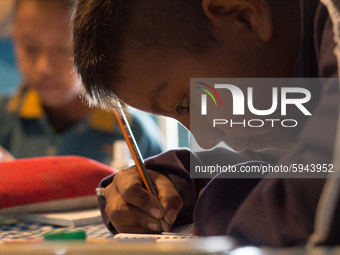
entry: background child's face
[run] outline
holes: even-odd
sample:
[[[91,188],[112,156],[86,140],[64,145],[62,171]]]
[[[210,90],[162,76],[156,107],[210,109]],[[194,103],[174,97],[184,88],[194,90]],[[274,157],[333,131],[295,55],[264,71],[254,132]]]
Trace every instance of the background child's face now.
[[[185,53],[171,52],[167,53],[158,51],[154,53],[140,54],[136,52],[123,54],[122,60],[121,79],[119,83],[114,87],[114,92],[124,102],[134,107],[148,112],[175,118],[190,130],[190,111],[185,107],[190,105],[190,78],[243,77],[253,77],[253,70],[247,72],[246,68],[233,63],[226,57],[221,58],[212,52],[212,54],[204,56],[193,56]],[[194,134],[200,146],[204,148],[210,148],[222,141],[237,151],[243,150],[247,147],[255,151],[267,148],[284,148],[289,140],[283,134],[281,129],[280,137],[285,138],[281,142],[276,129],[271,128],[247,129],[249,128],[232,129],[228,128],[222,129],[218,132],[209,130],[214,127],[210,123],[200,123],[205,135],[199,134]],[[256,93],[264,107],[271,106],[272,100],[271,96],[263,97],[262,99],[261,93]],[[227,120],[233,118],[232,112],[228,112],[225,117]]]
[[[72,44],[71,39],[70,28],[71,16],[69,12],[56,5],[46,6],[48,5],[40,5],[34,1],[23,1],[19,6],[16,12],[13,34],[18,63],[26,84],[37,91],[44,106],[49,107],[56,107],[61,106],[71,101],[78,95],[81,84],[76,74],[73,70],[73,62],[71,56],[71,50]]]

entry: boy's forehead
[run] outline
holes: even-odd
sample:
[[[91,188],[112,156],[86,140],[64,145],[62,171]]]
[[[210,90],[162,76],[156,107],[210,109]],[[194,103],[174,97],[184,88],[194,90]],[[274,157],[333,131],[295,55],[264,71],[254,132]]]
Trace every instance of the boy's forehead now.
[[[33,2],[29,1],[24,3],[18,10],[15,19],[14,32],[15,38],[23,42],[35,42],[40,44],[49,45],[50,48],[53,45],[63,45],[67,44],[71,48],[71,34],[70,25],[71,17],[68,12],[64,11],[60,9],[53,8],[52,6],[40,8],[34,4],[32,5]]]
[[[148,57],[140,52],[130,51],[124,51],[121,58],[121,66],[117,76],[119,76],[116,80],[112,82],[111,89],[122,101],[132,106],[149,112],[151,111],[155,113],[155,108],[153,102],[159,97],[160,93],[171,86],[167,77],[169,77],[167,70],[169,70],[167,61],[164,57],[162,65],[158,60],[158,57],[149,55]]]
[[[19,24],[23,26],[26,25],[33,25],[42,26],[46,24],[52,23],[58,21],[55,28],[62,26],[67,23],[68,28],[71,20],[71,14],[65,10],[55,5],[42,5],[37,3],[33,1],[24,1],[17,10],[14,21],[15,21],[15,24]]]
[[[14,3],[15,10],[23,4],[32,3],[36,5],[44,7],[45,6],[49,6],[60,7],[66,10],[68,10],[71,8],[69,7],[74,7],[76,4],[76,0],[15,0]]]
[[[59,3],[55,1],[49,2],[51,1],[43,2],[45,1],[29,0],[26,0],[22,1],[18,1],[20,2],[16,5],[14,18],[16,20],[22,16],[25,15],[30,15],[28,14],[34,15],[41,14],[39,15],[48,14],[53,15],[53,13],[66,14],[70,15],[69,16],[69,21],[70,23],[72,13],[69,10]]]

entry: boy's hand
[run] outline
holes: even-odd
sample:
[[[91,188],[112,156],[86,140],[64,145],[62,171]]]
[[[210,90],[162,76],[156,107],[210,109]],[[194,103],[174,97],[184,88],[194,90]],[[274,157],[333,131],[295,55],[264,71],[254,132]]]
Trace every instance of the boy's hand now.
[[[10,161],[15,159],[8,151],[1,146],[0,147],[0,162],[3,161]]]
[[[112,183],[105,188],[105,197],[107,202],[105,210],[110,221],[118,232],[147,233],[151,233],[169,230],[176,219],[179,211],[183,205],[182,199],[176,190],[173,184],[168,178],[161,174],[152,170],[148,170],[149,175],[152,182],[158,195],[158,199],[148,192],[143,186],[142,180],[136,168],[132,167],[118,172],[113,179]]]

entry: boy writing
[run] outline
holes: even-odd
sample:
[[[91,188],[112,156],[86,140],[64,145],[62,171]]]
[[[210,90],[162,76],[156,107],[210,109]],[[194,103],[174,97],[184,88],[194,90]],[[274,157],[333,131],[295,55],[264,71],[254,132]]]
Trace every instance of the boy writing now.
[[[75,63],[90,98],[98,100],[109,108],[115,106],[107,103],[111,97],[116,96],[126,103],[142,110],[175,118],[190,129],[190,92],[189,79],[193,77],[213,78],[218,77],[338,77],[333,38],[333,25],[324,6],[317,1],[231,0],[111,1],[79,0],[74,25],[74,51]],[[100,185],[105,188],[105,197],[99,197],[105,222],[112,231],[127,232],[145,232],[160,231],[174,224],[193,221],[198,231],[201,235],[214,235],[227,234],[235,237],[245,244],[283,246],[306,243],[312,234],[316,208],[325,180],[321,179],[270,179],[258,180],[214,179],[206,186],[207,180],[189,179],[189,153],[185,151],[170,151],[147,161],[146,165],[157,190],[159,201],[144,190],[136,169],[130,168],[106,179]],[[313,107],[313,115],[296,134],[282,133],[282,129],[275,128],[251,133],[242,129],[234,133],[225,130],[216,141],[224,141],[237,152],[246,148],[259,152],[268,148],[281,149],[291,148],[278,162],[286,164],[295,163],[307,164],[315,161],[331,164],[338,109],[338,83],[312,88],[321,95]],[[234,159],[226,152],[226,165]],[[327,243],[337,243],[336,234]],[[203,187],[202,195],[196,201],[198,193]],[[167,226],[160,222],[163,217]]]

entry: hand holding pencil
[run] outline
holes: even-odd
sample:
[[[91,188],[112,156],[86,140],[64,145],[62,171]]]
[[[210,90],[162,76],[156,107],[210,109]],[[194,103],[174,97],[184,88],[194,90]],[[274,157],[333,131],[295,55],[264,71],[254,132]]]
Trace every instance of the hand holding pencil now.
[[[120,105],[119,112],[115,112],[123,133],[136,164],[136,167],[121,170],[116,175],[112,183],[105,188],[105,197],[107,202],[105,211],[111,222],[118,232],[147,233],[152,233],[164,231],[168,231],[176,219],[177,215],[183,204],[182,199],[176,190],[172,182],[165,176],[157,172],[150,170],[146,170],[144,163],[130,129],[124,113]]]
[[[147,170],[150,178],[158,195],[158,198],[155,197],[146,190],[135,166],[127,169],[120,170],[115,176],[111,184],[105,188],[105,192],[106,204],[105,211],[110,221],[118,232],[133,233],[144,233],[167,232],[164,223],[166,223],[169,230],[177,217],[177,215],[183,204],[182,198],[180,197],[171,181],[163,175],[157,172],[151,170]]]

